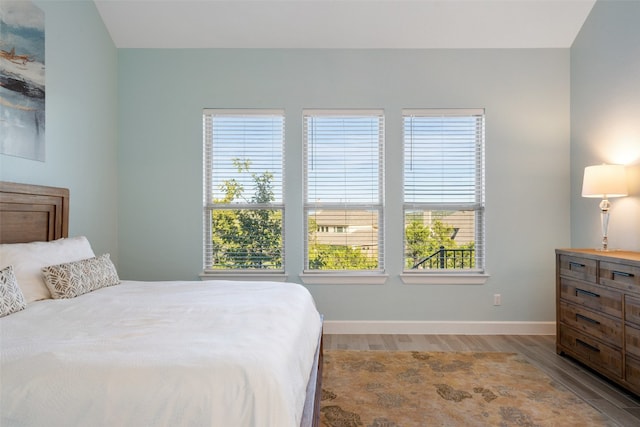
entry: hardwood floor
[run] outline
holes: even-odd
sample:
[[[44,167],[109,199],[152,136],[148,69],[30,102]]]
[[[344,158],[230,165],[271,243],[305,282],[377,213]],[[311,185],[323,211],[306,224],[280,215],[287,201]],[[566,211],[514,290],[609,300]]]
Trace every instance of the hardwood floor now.
[[[324,349],[399,351],[486,351],[515,352],[523,355],[531,363],[605,415],[610,421],[607,425],[625,427],[640,426],[640,397],[621,388],[571,359],[555,354],[555,336],[520,336],[498,335],[486,336],[464,335],[338,335],[324,334]]]

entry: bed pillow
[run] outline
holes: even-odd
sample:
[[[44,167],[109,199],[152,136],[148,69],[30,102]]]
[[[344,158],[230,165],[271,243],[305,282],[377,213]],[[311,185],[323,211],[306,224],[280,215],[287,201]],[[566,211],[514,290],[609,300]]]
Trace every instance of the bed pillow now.
[[[109,254],[104,254],[100,256],[74,262],[51,266],[44,267],[42,271],[44,275],[45,281],[53,299],[72,298],[105,287],[116,285],[120,283],[116,269],[111,260]]]
[[[71,262],[94,257],[95,255],[86,236],[60,239],[48,242],[38,242],[11,244],[0,244],[0,268],[12,265],[17,281],[27,303],[38,300],[52,298],[47,287],[41,269],[46,266]]]
[[[12,313],[22,310],[27,306],[23,294],[18,285],[12,266],[8,266],[0,270],[0,317],[3,317]]]

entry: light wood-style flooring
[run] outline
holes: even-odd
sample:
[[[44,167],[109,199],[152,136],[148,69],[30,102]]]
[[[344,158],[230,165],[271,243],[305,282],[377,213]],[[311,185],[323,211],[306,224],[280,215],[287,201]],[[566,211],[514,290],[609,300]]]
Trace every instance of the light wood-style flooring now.
[[[605,415],[611,422],[607,425],[625,427],[640,426],[640,398],[610,382],[582,365],[569,358],[557,355],[555,351],[555,336],[520,336],[498,335],[486,336],[464,335],[338,335],[324,334],[324,349],[331,349],[397,351],[488,351],[511,352],[522,354],[531,363]]]

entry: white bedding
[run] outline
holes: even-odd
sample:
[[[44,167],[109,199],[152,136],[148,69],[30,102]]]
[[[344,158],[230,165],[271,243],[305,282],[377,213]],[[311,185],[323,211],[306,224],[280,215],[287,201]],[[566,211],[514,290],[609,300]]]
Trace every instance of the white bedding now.
[[[306,388],[321,327],[320,316],[308,291],[302,286],[290,283],[206,281],[200,282],[125,282],[120,285],[105,288],[71,299],[33,302],[24,310],[0,319],[1,373],[1,426],[144,426],[299,427]]]

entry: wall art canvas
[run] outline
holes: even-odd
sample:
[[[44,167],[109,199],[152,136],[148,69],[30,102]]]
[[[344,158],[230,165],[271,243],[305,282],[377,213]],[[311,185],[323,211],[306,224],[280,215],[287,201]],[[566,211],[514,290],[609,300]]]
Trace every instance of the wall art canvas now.
[[[20,1],[0,0],[0,153],[20,157],[41,161],[45,161],[45,25],[44,12],[30,1]]]

